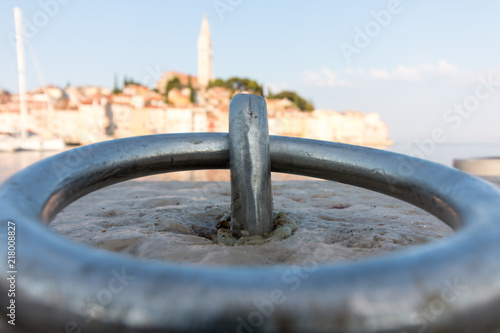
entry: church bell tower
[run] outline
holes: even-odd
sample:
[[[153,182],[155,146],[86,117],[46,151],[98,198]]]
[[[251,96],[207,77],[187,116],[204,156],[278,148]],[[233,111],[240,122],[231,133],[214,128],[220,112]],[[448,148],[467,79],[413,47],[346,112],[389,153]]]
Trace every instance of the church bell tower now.
[[[198,83],[202,88],[206,88],[211,80],[213,80],[212,57],[212,43],[210,33],[210,29],[208,20],[206,16],[204,16],[202,22],[200,34],[198,40]]]

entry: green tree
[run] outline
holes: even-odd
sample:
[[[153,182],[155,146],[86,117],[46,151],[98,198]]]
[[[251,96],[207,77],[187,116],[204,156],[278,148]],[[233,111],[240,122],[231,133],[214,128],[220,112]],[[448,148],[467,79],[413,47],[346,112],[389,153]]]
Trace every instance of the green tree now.
[[[169,91],[175,88],[181,89],[181,84],[179,78],[176,76],[170,80],[166,83],[165,90],[164,98],[166,103],[169,103],[168,98]]]
[[[282,92],[268,96],[269,99],[280,99],[285,98],[289,100],[295,104],[301,111],[313,111],[314,109],[314,105],[306,100],[300,96],[295,92],[291,91],[282,91]]]
[[[236,91],[248,91],[254,94],[258,95],[263,96],[263,87],[253,80],[246,78],[235,77],[231,77],[225,81],[219,78],[209,83],[209,88],[214,87],[223,87],[228,89],[231,91],[231,95]]]
[[[192,85],[191,78],[191,76],[189,76],[188,79],[188,87],[190,91],[190,98],[189,98],[191,103],[194,103],[195,101],[195,93],[194,89]]]
[[[209,84],[209,88],[214,87],[227,87],[226,84],[223,79],[218,78],[213,81],[210,81]]]
[[[124,78],[123,87],[124,85],[124,87],[128,85],[141,85],[140,83],[136,81],[132,78],[128,79],[125,75]]]
[[[117,76],[115,73],[114,82],[114,87],[112,93],[115,94],[119,94],[123,91],[120,89],[119,89],[117,81],[119,80],[117,80]]]

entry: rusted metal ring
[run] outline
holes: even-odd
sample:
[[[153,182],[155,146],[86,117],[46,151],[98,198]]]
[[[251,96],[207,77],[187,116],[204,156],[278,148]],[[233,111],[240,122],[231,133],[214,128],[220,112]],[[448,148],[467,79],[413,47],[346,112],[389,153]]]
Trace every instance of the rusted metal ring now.
[[[477,178],[441,165],[390,152],[336,143],[270,136],[270,151],[272,171],[316,177],[355,185],[396,197],[423,208],[459,231],[449,238],[389,256],[356,262],[333,265],[319,265],[313,262],[298,276],[288,266],[268,267],[204,267],[144,261],[76,244],[55,234],[45,226],[62,208],[85,194],[118,182],[152,174],[183,170],[227,168],[229,160],[229,140],[227,134],[209,133],[147,136],[110,141],[79,148],[42,160],[11,177],[0,188],[0,239],[7,239],[7,222],[15,222],[17,227],[17,327],[26,331],[62,331],[79,328],[84,332],[227,332],[236,330],[306,332],[440,332],[444,330],[456,332],[487,331],[500,326],[500,220],[500,193],[496,188]],[[7,301],[7,246],[1,245],[0,297],[4,306]]]

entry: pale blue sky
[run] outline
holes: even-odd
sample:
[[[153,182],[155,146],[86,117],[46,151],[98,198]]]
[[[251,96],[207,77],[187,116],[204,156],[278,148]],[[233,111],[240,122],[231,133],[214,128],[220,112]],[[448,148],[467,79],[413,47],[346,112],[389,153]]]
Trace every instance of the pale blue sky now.
[[[18,6],[23,9],[25,21],[36,28],[28,37],[39,64],[45,83],[63,86],[68,82],[74,85],[96,85],[112,87],[115,73],[122,79],[124,74],[152,87],[159,72],[173,70],[196,74],[196,42],[204,12],[209,17],[214,48],[214,72],[216,77],[245,76],[255,79],[276,91],[283,89],[295,90],[321,108],[343,111],[351,109],[366,112],[378,112],[390,128],[391,138],[397,141],[432,140],[432,132],[438,128],[444,132],[447,142],[500,142],[500,2],[491,0],[461,1],[361,1],[221,0],[187,1],[138,1],[54,0],[28,1],[1,0],[0,8],[0,88],[17,92],[16,57],[10,39],[14,30],[13,7]],[[40,86],[33,62],[27,53],[27,82],[30,89]],[[368,40],[360,40],[359,30],[369,33]],[[342,53],[342,48],[356,50],[347,57]],[[383,24],[377,23],[373,13],[379,13]],[[486,87],[479,80],[489,80],[494,82]],[[468,105],[460,113],[459,106],[464,103]]]

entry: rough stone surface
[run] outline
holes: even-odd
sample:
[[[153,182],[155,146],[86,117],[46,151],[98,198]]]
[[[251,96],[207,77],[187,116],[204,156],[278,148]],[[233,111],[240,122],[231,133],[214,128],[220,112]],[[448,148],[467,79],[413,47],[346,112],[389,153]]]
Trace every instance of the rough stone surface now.
[[[297,229],[296,223],[286,215],[286,213],[281,212],[273,214],[273,229],[269,233],[262,235],[251,235],[248,230],[243,230],[239,231],[242,236],[238,239],[235,235],[235,231],[228,226],[224,227],[220,223],[226,223],[227,225],[230,218],[230,214],[226,214],[219,222],[217,228],[217,243],[229,246],[240,245],[261,245],[273,241],[283,240],[291,236]]]
[[[112,186],[88,195],[65,208],[49,226],[57,232],[73,241],[145,259],[156,259],[184,264],[223,265],[256,265],[301,264],[313,259],[317,250],[327,254],[326,262],[353,261],[403,250],[425,243],[439,240],[452,232],[451,228],[422,210],[400,201],[383,195],[354,187],[327,181],[299,181],[273,182],[273,197],[276,211],[284,212],[296,222],[298,229],[288,239],[271,241],[261,245],[237,245],[229,247],[217,243],[217,224],[223,215],[229,211],[230,199],[230,184],[226,182],[148,182],[130,181]]]

